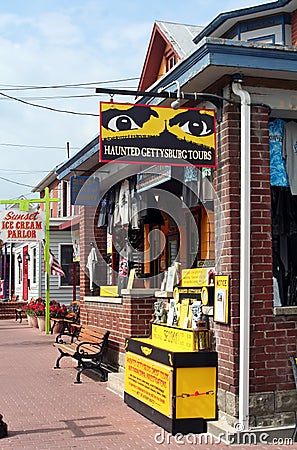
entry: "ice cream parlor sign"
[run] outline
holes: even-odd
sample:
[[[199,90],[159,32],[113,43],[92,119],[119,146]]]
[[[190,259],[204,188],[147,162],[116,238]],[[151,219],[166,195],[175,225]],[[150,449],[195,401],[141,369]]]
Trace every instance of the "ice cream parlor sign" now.
[[[30,210],[27,212],[15,208],[8,210],[0,211],[0,237],[4,242],[41,241],[45,238],[45,225],[46,221],[44,212],[39,209]]]

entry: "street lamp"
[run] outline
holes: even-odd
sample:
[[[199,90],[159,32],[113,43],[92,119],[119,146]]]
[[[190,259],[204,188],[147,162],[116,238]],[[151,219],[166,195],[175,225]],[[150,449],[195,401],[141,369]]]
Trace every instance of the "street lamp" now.
[[[20,254],[17,256],[17,260],[19,264],[19,266],[22,262],[22,258]]]

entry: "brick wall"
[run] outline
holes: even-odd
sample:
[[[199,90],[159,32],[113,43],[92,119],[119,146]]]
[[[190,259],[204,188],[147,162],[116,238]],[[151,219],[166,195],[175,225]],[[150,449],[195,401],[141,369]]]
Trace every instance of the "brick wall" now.
[[[216,347],[219,357],[219,368],[218,373],[219,387],[236,394],[238,388],[238,357],[239,323],[239,275],[240,221],[240,150],[240,132],[238,127],[239,113],[237,108],[229,106],[224,111],[222,122],[218,128],[218,145],[217,168],[215,173],[214,186],[217,197],[215,201],[216,243],[216,259],[219,263],[217,270],[230,275],[230,320],[231,326],[215,324],[214,328],[216,339]]]
[[[297,10],[293,12],[291,16],[292,20],[291,30],[292,34],[292,45],[296,46],[297,44]]]
[[[271,216],[270,181],[270,163],[267,109],[255,106],[252,110],[251,127],[251,321],[250,362],[250,393],[294,389],[292,371],[289,361],[289,355],[296,354],[296,342],[297,332],[295,316],[274,316],[273,309]],[[217,348],[219,355],[219,388],[238,394],[239,328],[240,234],[240,114],[236,107],[228,106],[224,112],[223,121],[219,127],[218,134],[219,145],[218,166],[216,173],[215,187],[223,216],[216,216],[217,246],[217,253],[222,240],[224,244],[221,254],[218,270],[230,275],[230,326],[214,324]]]
[[[110,348],[123,353],[125,352],[125,339],[131,337],[145,337],[150,335],[150,322],[154,308],[153,305],[155,298],[137,298],[123,297],[122,304],[106,303],[101,303],[89,301],[83,303],[81,318],[82,323],[86,323],[105,328],[111,331],[110,338]]]

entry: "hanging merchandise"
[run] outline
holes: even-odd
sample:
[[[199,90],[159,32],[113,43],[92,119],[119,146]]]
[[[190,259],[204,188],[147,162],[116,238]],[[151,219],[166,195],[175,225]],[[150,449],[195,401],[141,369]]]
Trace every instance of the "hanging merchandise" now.
[[[285,160],[283,156],[283,145],[284,133],[285,121],[281,119],[276,119],[269,122],[269,133],[270,155],[270,184],[273,186],[277,186],[288,187],[289,183],[286,168]]]
[[[107,200],[106,196],[102,199],[101,204],[101,206],[99,214],[98,223],[98,228],[101,227],[106,226],[107,224]]]
[[[130,193],[129,182],[128,180],[124,180],[121,185],[120,189],[119,198],[119,212],[121,220],[121,224],[126,227],[129,223],[130,211]]]
[[[89,254],[88,257],[86,268],[87,268],[89,272],[90,286],[90,290],[93,291],[94,289],[94,280],[95,276],[96,264],[98,263],[98,259],[96,251],[93,245],[91,243],[91,247],[92,246]]]
[[[121,293],[122,289],[126,289],[128,281],[129,269],[129,263],[127,247],[126,244],[124,249],[122,249],[121,255],[119,261],[118,282],[119,295]]]
[[[125,257],[121,257],[119,263],[119,277],[127,277],[128,275],[128,258],[124,256]]]
[[[113,232],[114,223],[115,203],[115,192],[112,188],[108,195],[107,212],[107,232],[110,234],[114,233]]]
[[[119,189],[118,185],[115,189],[115,193],[114,198],[115,196],[114,205],[114,215],[113,222],[114,226],[119,226],[121,223],[121,219],[119,209]]]
[[[290,187],[292,195],[297,195],[297,124],[295,121],[291,121],[285,124],[285,128],[283,146],[283,154],[286,160],[286,168],[288,176],[289,182]]]

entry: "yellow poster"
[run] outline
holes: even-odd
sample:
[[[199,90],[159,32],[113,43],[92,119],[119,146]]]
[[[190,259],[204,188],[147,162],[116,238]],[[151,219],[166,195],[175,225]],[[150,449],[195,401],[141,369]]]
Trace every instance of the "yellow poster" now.
[[[171,399],[172,395],[172,379],[173,369],[170,368],[164,365],[147,359],[130,352],[126,352],[126,359],[124,387],[125,392],[136,398],[151,407],[155,409],[166,416],[171,417],[172,411]]]
[[[190,368],[180,368],[176,369],[176,419],[191,418],[216,419],[216,367],[192,367]]]
[[[189,304],[189,299],[183,299],[181,304],[180,313],[179,326],[183,328],[187,329],[189,324],[188,320]]]
[[[182,270],[182,287],[197,287],[210,286],[214,286],[215,271],[214,267],[207,267],[203,268],[199,268],[187,269]]]

